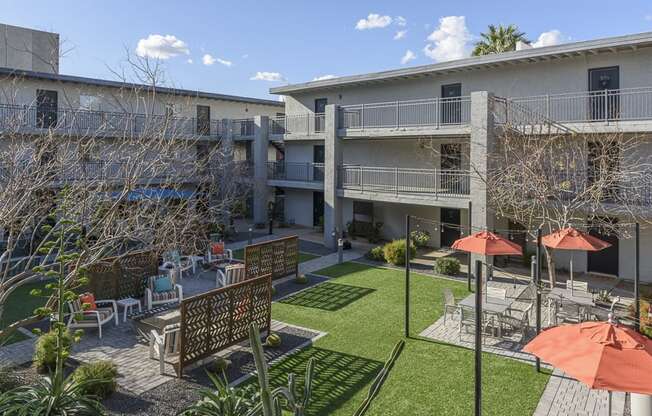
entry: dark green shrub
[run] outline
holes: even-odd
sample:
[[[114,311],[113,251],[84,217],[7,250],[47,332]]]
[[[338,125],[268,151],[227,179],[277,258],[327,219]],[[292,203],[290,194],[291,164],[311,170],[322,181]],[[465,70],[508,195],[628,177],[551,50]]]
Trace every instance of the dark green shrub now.
[[[410,233],[411,239],[417,248],[421,248],[427,246],[430,241],[431,237],[429,232],[420,230],[415,230]]]
[[[302,284],[307,284],[308,282],[308,278],[304,275],[299,275],[294,279],[295,281],[295,283]]]
[[[34,362],[39,370],[43,372],[52,371],[55,367],[57,355],[57,336],[55,331],[51,331],[41,336],[40,336],[36,344],[34,358]],[[73,338],[69,331],[65,331],[63,339],[63,354],[65,358],[69,355],[73,339]]]
[[[95,396],[104,399],[114,392],[116,387],[116,378],[118,374],[115,364],[110,361],[98,361],[93,363],[83,364],[75,370],[72,377],[75,382],[82,386],[82,390],[85,395]]]
[[[383,252],[385,260],[389,263],[395,265],[405,265],[406,243],[406,239],[398,239],[388,243],[383,247]],[[410,253],[409,258],[412,259],[416,254],[416,248],[411,243],[410,248]]]
[[[384,262],[385,260],[384,252],[383,247],[378,246],[371,249],[366,253],[366,257],[370,260],[375,261]]]
[[[436,273],[444,275],[455,275],[459,274],[460,270],[460,263],[458,259],[449,257],[443,257],[437,259],[435,263],[434,270]]]

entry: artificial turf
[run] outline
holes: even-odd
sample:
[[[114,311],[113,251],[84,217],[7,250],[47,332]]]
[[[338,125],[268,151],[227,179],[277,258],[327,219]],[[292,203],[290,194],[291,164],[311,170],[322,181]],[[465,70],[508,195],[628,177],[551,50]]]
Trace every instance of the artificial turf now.
[[[0,319],[0,329],[4,329],[9,325],[19,320],[32,316],[35,309],[45,304],[47,298],[40,296],[31,296],[30,291],[34,289],[43,289],[46,283],[43,281],[36,281],[38,282],[26,283],[16,288],[8,297],[5,303],[2,315]],[[15,330],[7,339],[0,339],[0,345],[14,343],[26,339],[25,335]]]
[[[303,252],[299,252],[299,263],[301,263],[320,257],[320,256],[308,253]],[[244,260],[244,249],[236,249],[238,250],[233,250],[233,258],[236,259],[240,260]]]
[[[347,285],[337,292],[355,294],[348,303],[343,303],[340,296],[332,297],[333,307],[328,307],[329,299],[318,286],[295,295],[290,301],[273,303],[273,319],[329,333],[312,346],[272,366],[270,374],[274,385],[286,385],[288,371],[302,376],[308,357],[315,357],[317,361],[312,400],[307,415],[351,415],[364,399],[371,383],[397,341],[403,338],[404,294],[403,272],[354,263],[346,263],[321,270],[317,274],[335,277],[326,284],[333,285]],[[366,415],[468,415],[473,413],[474,351],[459,347],[422,340],[415,336],[441,316],[443,309],[442,288],[451,288],[457,299],[467,295],[465,284],[413,273],[411,283],[412,335],[381,390]],[[483,410],[485,415],[525,415],[533,413],[550,375],[536,372],[534,366],[489,354],[483,354]],[[362,289],[351,291],[350,286]]]

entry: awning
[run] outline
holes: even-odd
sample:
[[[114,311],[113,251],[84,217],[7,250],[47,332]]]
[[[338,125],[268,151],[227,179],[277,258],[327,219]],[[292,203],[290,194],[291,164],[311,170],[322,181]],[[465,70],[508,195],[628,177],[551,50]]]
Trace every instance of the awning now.
[[[193,197],[196,191],[188,190],[176,190],[161,188],[144,188],[140,189],[136,189],[128,193],[127,198],[127,202],[156,199],[189,199]],[[122,192],[113,192],[110,196],[114,199],[119,198],[122,194]]]

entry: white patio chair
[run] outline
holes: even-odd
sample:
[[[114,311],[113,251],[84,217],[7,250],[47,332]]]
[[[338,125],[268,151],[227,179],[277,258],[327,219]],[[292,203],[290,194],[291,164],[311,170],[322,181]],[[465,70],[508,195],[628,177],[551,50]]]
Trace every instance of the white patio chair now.
[[[147,282],[147,286],[145,289],[145,293],[147,309],[150,310],[155,305],[177,302],[180,303],[183,299],[183,289],[181,285],[177,284],[173,284],[173,290],[164,292],[156,292],[154,289],[154,283],[156,279],[169,276],[163,275],[161,276],[150,276]]]
[[[216,285],[218,288],[242,282],[246,280],[246,269],[244,264],[237,264],[233,265],[225,266],[225,271],[218,269],[216,279]]]
[[[499,288],[488,286],[487,285],[486,292],[487,296],[492,298],[505,299],[506,299],[506,296],[507,290],[503,288]]]
[[[222,254],[213,254],[212,247],[212,243],[208,248],[206,253],[205,258],[207,264],[214,264],[226,262],[231,262],[233,259],[233,250],[225,248],[224,249]],[[221,241],[217,244],[223,244]]]
[[[572,281],[572,283],[570,279],[566,281],[566,288],[569,290],[573,289],[574,290],[586,292],[588,293],[589,289],[589,287],[588,282],[578,281]]]
[[[189,256],[181,256],[178,250],[171,250],[164,253],[163,258],[164,264],[168,263],[173,265],[175,269],[179,270],[179,277],[182,278],[185,271],[191,270],[194,275],[196,272],[196,262]]]
[[[102,327],[113,319],[117,327],[119,323],[118,308],[115,300],[95,300],[95,305],[109,305],[109,307],[101,307],[91,310],[83,310],[81,299],[77,298],[76,300],[67,302],[70,313],[67,325],[68,328],[72,329],[79,328],[83,329],[92,328],[98,328],[99,338],[102,339]]]
[[[443,288],[444,302],[444,326],[446,323],[446,315],[450,312],[452,318],[457,313],[459,308],[455,301],[455,299],[451,289],[447,288]]]
[[[165,326],[161,335],[155,330],[151,330],[150,337],[149,354],[151,359],[158,359],[160,366],[160,374],[164,374],[165,366],[165,360],[179,356],[180,344],[180,323]]]

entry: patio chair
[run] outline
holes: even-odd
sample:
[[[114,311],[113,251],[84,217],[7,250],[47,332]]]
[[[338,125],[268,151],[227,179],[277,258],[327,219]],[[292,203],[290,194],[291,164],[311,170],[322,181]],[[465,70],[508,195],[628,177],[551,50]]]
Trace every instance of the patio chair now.
[[[151,330],[150,337],[149,354],[151,359],[158,359],[160,366],[160,374],[164,374],[165,360],[179,355],[180,345],[180,323],[165,326],[161,335],[155,330]]]
[[[475,311],[473,308],[462,306],[459,307],[460,314],[459,329],[458,328],[459,339],[461,342],[462,333],[462,329],[470,327],[475,328],[476,324]],[[485,333],[489,325],[489,319],[487,319],[486,314],[483,314],[482,331]]]
[[[196,262],[189,256],[181,256],[178,250],[169,250],[163,254],[163,258],[164,266],[166,263],[173,265],[175,269],[179,270],[179,277],[182,278],[185,271],[191,270],[194,275],[196,272]]]
[[[569,290],[573,289],[579,291],[588,292],[589,290],[588,282],[578,281],[572,281],[572,283],[570,279],[566,281],[566,288]]]
[[[561,300],[563,301],[556,302],[554,311],[555,323],[560,321],[565,322],[579,323],[583,321],[583,312],[582,308],[579,304],[566,300]]]
[[[524,339],[529,325],[530,312],[534,304],[529,304],[522,312],[521,318],[517,318],[509,315],[499,315],[497,319],[500,326],[500,332],[499,336],[502,336],[502,330],[507,329],[513,332],[520,331],[521,335],[521,339]]]
[[[167,275],[160,275],[158,276],[150,276],[147,281],[147,287],[145,288],[145,292],[147,308],[149,311],[155,305],[177,302],[181,302],[183,299],[183,290],[182,286],[178,284],[173,284],[172,290],[162,291],[155,291],[155,281],[161,278],[171,278]]]
[[[246,280],[246,269],[244,264],[236,264],[234,265],[230,265],[225,267],[225,271],[218,269],[216,279],[216,287],[223,287],[242,282]]]
[[[99,338],[102,339],[102,326],[114,319],[116,327],[119,323],[118,310],[117,303],[113,300],[94,300],[94,305],[108,305],[108,307],[97,307],[94,309],[84,309],[82,305],[82,299],[79,297],[75,300],[67,302],[70,313],[67,325],[69,329],[78,328],[98,328]]]
[[[499,288],[488,286],[486,289],[487,296],[489,297],[502,299],[506,299],[506,296],[507,290],[503,288]]]
[[[206,263],[212,265],[227,262],[231,262],[233,259],[233,250],[224,248],[224,242],[219,242],[215,243],[212,243],[207,250],[205,258]]]
[[[447,288],[443,288],[444,302],[444,326],[446,323],[446,314],[450,311],[452,317],[456,314],[459,308],[455,301],[455,299],[451,289]]]

